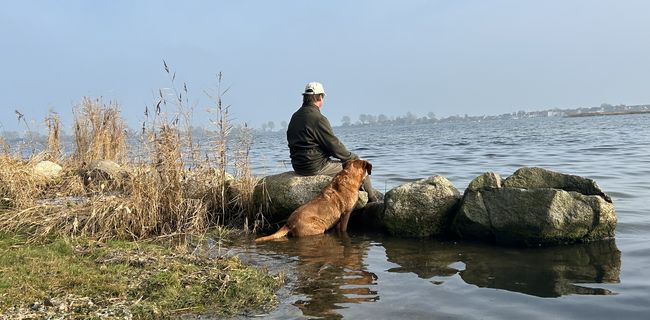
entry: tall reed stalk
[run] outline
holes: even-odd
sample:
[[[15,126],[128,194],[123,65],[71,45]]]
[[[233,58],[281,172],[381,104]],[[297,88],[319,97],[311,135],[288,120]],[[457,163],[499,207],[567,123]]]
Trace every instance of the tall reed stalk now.
[[[7,142],[3,136],[0,136],[0,155],[7,156],[10,154],[11,150],[9,143]]]
[[[0,214],[0,231],[26,230],[35,235],[45,236],[52,233],[61,233],[73,236],[84,235],[101,239],[118,238],[138,239],[179,234],[201,234],[211,226],[228,224],[241,220],[247,229],[250,223],[255,228],[258,217],[251,197],[257,181],[252,175],[250,164],[250,150],[252,143],[252,130],[246,125],[240,127],[233,142],[230,108],[222,99],[229,89],[222,89],[223,73],[217,75],[217,94],[211,97],[213,104],[210,109],[213,128],[205,160],[201,160],[201,151],[192,131],[193,108],[190,104],[187,84],[183,83],[181,88],[176,88],[176,73],[163,61],[164,68],[171,80],[172,88],[160,89],[152,110],[146,107],[136,155],[129,157],[126,144],[126,125],[121,117],[118,104],[85,97],[74,109],[74,153],[68,166],[83,170],[65,170],[64,178],[46,182],[39,181],[32,168],[33,163],[9,156],[0,156],[0,205],[11,208],[8,212]],[[113,160],[119,164],[120,174],[109,179],[119,179],[119,189],[85,193],[78,172],[83,172],[94,160]],[[52,112],[46,120],[48,131],[47,151],[51,159],[65,160],[61,146],[61,127],[58,115]],[[84,195],[89,201],[76,205],[52,205],[35,201],[42,193],[43,186],[47,186],[46,196],[59,197],[63,195]],[[30,129],[24,116],[16,110],[17,117]],[[228,173],[231,168],[234,173],[234,178]]]
[[[126,126],[120,115],[119,106],[116,102],[103,103],[101,98],[95,99],[84,97],[80,105],[76,106],[73,110],[74,115],[75,157],[79,164],[89,163],[95,160],[112,160],[118,162],[126,161],[127,152],[126,143]]]
[[[228,155],[228,141],[232,128],[230,121],[229,110],[230,106],[223,104],[223,96],[227,93],[228,89],[222,90],[223,75],[220,71],[217,75],[217,91],[216,96],[211,97],[215,103],[212,109],[208,109],[217,117],[211,120],[212,125],[216,127],[216,131],[212,139],[214,151],[214,156],[217,174],[217,179],[220,183],[217,187],[216,202],[219,206],[219,212],[217,218],[217,223],[226,223],[227,213],[227,187],[225,183],[227,177]]]
[[[235,206],[244,216],[244,228],[247,230],[252,223],[253,231],[257,228],[257,217],[258,211],[255,205],[253,196],[255,188],[260,179],[253,177],[250,162],[250,151],[253,141],[252,129],[246,123],[237,129],[237,136],[233,158],[234,158],[235,176],[234,187],[237,191],[234,200]]]
[[[19,123],[22,121],[26,128],[26,131],[29,138],[29,143],[31,147],[31,154],[34,155],[36,151],[35,140],[33,134],[33,132],[27,120],[26,119],[25,115],[17,110],[15,110],[15,113]],[[22,153],[17,153],[19,154],[23,153],[21,152]]]
[[[62,155],[61,146],[61,139],[60,135],[61,131],[60,124],[60,120],[58,114],[52,111],[51,110],[49,116],[45,120],[48,129],[47,148],[47,154],[50,159],[55,161],[60,159]]]

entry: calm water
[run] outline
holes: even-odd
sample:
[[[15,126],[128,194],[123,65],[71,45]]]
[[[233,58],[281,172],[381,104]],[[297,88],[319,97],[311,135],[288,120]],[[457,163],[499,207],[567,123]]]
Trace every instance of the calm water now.
[[[267,318],[429,319],[436,318],[561,318],[629,318],[647,319],[650,315],[650,146],[650,115],[581,118],[558,118],[427,125],[405,127],[336,128],[335,132],[350,149],[373,163],[373,184],[384,192],[402,183],[434,175],[442,175],[450,179],[461,192],[474,177],[486,171],[494,171],[505,177],[521,166],[536,166],[595,179],[603,190],[612,196],[619,219],[616,238],[608,241],[552,248],[522,249],[506,248],[467,242],[446,242],[430,239],[419,240],[394,238],[384,235],[350,231],[346,237],[333,234],[254,245],[244,244],[232,248],[231,253],[239,255],[243,260],[287,273],[287,285],[279,293],[281,304]],[[290,170],[284,133],[271,133],[257,137],[252,153],[255,173],[265,175]]]

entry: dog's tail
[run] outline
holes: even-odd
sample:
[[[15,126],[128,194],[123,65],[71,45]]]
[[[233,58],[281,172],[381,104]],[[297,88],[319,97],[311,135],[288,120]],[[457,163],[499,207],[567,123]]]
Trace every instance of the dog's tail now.
[[[256,244],[258,242],[262,242],[281,238],[285,236],[290,232],[290,228],[286,225],[285,225],[277,231],[275,233],[268,236],[256,238],[255,240]]]

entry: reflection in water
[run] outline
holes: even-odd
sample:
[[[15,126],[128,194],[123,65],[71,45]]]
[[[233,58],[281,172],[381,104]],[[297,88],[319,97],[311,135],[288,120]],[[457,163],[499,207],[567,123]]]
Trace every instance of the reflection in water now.
[[[401,266],[388,271],[395,272],[412,272],[425,279],[436,277],[448,277],[458,273],[466,283],[482,287],[502,289],[540,297],[557,297],[570,294],[593,295],[615,294],[606,289],[576,284],[603,283],[619,283],[621,256],[614,240],[601,241],[585,244],[548,248],[526,249],[500,248],[477,244],[461,244],[445,243],[428,240],[401,240],[391,239],[383,243],[389,260]],[[434,284],[442,284],[438,279],[432,279]]]
[[[270,250],[297,258],[296,274],[298,278],[296,283],[295,294],[303,295],[308,298],[296,301],[294,305],[301,309],[304,315],[316,317],[341,318],[334,310],[342,308],[341,303],[349,303],[373,302],[379,299],[378,294],[374,289],[377,278],[375,274],[368,272],[363,260],[367,253],[368,247],[368,242],[362,239],[351,238],[344,234],[340,235],[326,234],[300,238],[292,238],[282,241],[273,241],[258,245],[258,250]]]

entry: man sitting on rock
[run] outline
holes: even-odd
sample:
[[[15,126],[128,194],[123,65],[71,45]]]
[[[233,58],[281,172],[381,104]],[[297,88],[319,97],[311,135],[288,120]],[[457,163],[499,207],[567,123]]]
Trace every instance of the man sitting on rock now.
[[[357,155],[349,151],[345,147],[334,134],[328,119],[319,111],[322,107],[325,95],[324,88],[320,82],[311,82],[306,85],[303,95],[303,104],[293,115],[287,128],[287,139],[290,152],[292,167],[297,174],[305,176],[318,175],[326,175],[333,176],[342,170],[342,162],[349,160],[360,159]],[[362,189],[368,193],[368,202],[378,202],[378,194],[372,187],[370,179],[368,176],[363,183]],[[341,161],[333,160],[329,157],[333,157]]]

